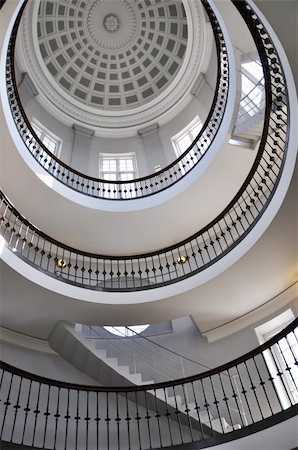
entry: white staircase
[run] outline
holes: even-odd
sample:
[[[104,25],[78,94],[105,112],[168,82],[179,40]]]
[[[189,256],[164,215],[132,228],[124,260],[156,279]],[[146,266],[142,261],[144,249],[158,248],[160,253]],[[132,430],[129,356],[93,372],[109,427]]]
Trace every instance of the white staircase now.
[[[107,349],[97,348],[96,339],[90,339],[86,338],[84,333],[72,324],[59,321],[49,337],[49,342],[52,348],[65,359],[79,369],[102,384],[130,386],[134,385],[155,384],[154,380],[144,381],[141,373],[135,372],[133,374],[129,365],[119,364],[119,357],[112,357],[107,355]],[[186,396],[174,393],[172,389],[149,389],[147,392],[152,395],[152,402],[166,403],[167,407],[172,408],[179,411],[199,424],[203,424],[217,433],[225,433],[242,427],[238,424],[231,427],[224,417],[214,418],[208,410],[198,410],[195,403],[186,401]]]

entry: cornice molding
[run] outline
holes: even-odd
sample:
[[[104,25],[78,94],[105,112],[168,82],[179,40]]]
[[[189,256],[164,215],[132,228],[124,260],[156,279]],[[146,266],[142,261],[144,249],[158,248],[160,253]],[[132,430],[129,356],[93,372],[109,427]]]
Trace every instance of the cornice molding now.
[[[82,125],[73,124],[73,127],[72,127],[75,133],[76,134],[91,138],[92,137],[94,136],[94,130],[92,130],[88,128],[81,126]]]
[[[202,333],[207,339],[209,343],[222,339],[247,327],[252,326],[279,311],[290,303],[295,301],[297,310],[298,312],[298,282],[296,282],[282,292],[271,299],[259,307],[232,321],[207,331]]]
[[[138,129],[138,136],[139,134],[142,138],[144,137],[152,134],[157,132],[158,128],[159,128],[159,124],[158,123],[154,123],[147,127],[141,128],[143,129]]]
[[[8,342],[14,345],[41,352],[51,354],[56,354],[56,352],[50,347],[49,343],[45,340],[30,336],[2,327],[0,327],[0,341]]]

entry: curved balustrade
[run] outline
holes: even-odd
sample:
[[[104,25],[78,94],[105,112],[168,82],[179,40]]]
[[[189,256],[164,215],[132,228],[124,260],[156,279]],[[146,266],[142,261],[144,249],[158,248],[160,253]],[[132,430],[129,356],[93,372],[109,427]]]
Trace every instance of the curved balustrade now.
[[[105,387],[78,385],[52,380],[28,373],[4,363],[1,366],[1,417],[0,428],[2,442],[11,442],[39,448],[73,450],[97,448],[107,450],[129,450],[167,447],[192,443],[190,449],[207,447],[255,432],[293,416],[298,413],[298,318],[288,327],[262,346],[227,364],[198,375],[174,381],[144,386],[122,387]]]
[[[248,25],[256,44],[264,71],[266,98],[266,104],[263,133],[255,161],[242,187],[226,208],[209,224],[192,236],[172,246],[150,253],[127,256],[107,256],[91,254],[69,247],[47,236],[30,223],[13,207],[5,196],[1,194],[1,232],[9,247],[28,263],[51,276],[65,282],[90,289],[110,291],[132,291],[153,288],[170,284],[189,277],[202,271],[222,258],[241,242],[257,223],[270,203],[279,183],[287,154],[290,131],[290,112],[286,78],[276,49],[266,29],[249,4],[244,1],[239,2],[235,1],[235,5]],[[20,129],[22,129],[22,118],[20,117]],[[16,102],[15,107],[18,115],[18,107]]]
[[[201,159],[211,146],[222,122],[228,98],[229,86],[229,65],[224,37],[216,16],[206,0],[202,1],[213,29],[217,52],[217,59],[218,71],[215,92],[210,111],[200,132],[189,148],[177,159],[172,163],[159,171],[147,176],[131,180],[119,181],[112,181],[91,177],[76,170],[61,161],[46,148],[36,134],[30,123],[22,106],[17,87],[14,66],[14,57],[17,33],[23,10],[27,2],[25,2],[13,29],[7,55],[6,78],[9,103],[16,127],[24,143],[31,154],[48,173],[66,186],[83,194],[98,198],[113,200],[126,200],[145,197],[161,191],[173,185],[181,179],[198,164]]]

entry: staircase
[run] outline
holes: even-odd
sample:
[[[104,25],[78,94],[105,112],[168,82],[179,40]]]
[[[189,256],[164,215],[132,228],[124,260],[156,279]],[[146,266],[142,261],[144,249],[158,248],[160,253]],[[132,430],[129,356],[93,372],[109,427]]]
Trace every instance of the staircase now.
[[[83,330],[78,332],[78,328],[73,324],[60,321],[56,325],[48,339],[50,346],[62,357],[77,368],[101,384],[119,386],[150,385],[156,383],[156,380],[144,380],[141,372],[133,371],[129,365],[120,363],[121,356],[121,349],[118,349],[118,355],[110,357],[108,349],[98,348],[97,339],[87,339]],[[173,389],[168,388],[166,389],[147,390],[151,400],[145,405],[154,407],[158,401],[159,405],[165,403],[166,409],[173,412],[178,411],[184,416],[184,421],[191,420],[194,426],[200,427],[205,426],[212,429],[216,433],[226,433],[242,427],[238,424],[231,427],[224,417],[214,417],[208,409],[201,410],[193,400],[193,395],[189,392],[182,392],[178,393]]]

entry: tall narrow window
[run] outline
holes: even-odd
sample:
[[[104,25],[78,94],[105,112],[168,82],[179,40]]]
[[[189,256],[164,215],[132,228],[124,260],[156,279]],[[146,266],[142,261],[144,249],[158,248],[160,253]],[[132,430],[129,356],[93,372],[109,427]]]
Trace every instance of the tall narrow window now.
[[[264,82],[264,76],[262,66],[260,62],[256,60],[247,62],[243,62],[241,65],[241,88],[242,92],[240,104],[243,109],[251,116],[252,116],[261,111],[264,106],[265,97]]]
[[[51,132],[48,130],[40,123],[34,118],[31,124],[36,134],[40,140],[49,151],[57,157],[59,157],[62,144],[62,140],[56,136]]]
[[[202,123],[197,115],[184,129],[171,138],[172,143],[177,157],[181,156],[191,145],[198,135],[202,127]],[[186,168],[190,169],[198,160],[196,153],[197,149],[195,145],[181,160],[179,163],[180,169],[183,174],[186,172]],[[200,154],[204,153],[204,148],[200,147]],[[206,140],[206,148],[208,144]]]
[[[172,143],[176,153],[177,157],[178,157],[187,150],[192,143],[198,135],[202,127],[202,123],[197,115],[186,127],[174,136],[172,138]]]
[[[271,374],[273,377],[281,401],[285,408],[290,407],[289,399],[295,402],[298,402],[298,368],[296,364],[298,360],[298,337],[294,332],[282,339],[272,347],[272,351],[266,350],[264,354],[265,359]],[[283,313],[271,320],[263,324],[255,329],[256,333],[261,344],[265,342],[274,336],[294,320],[294,314],[290,308]],[[281,374],[284,384],[281,380],[279,374]]]

